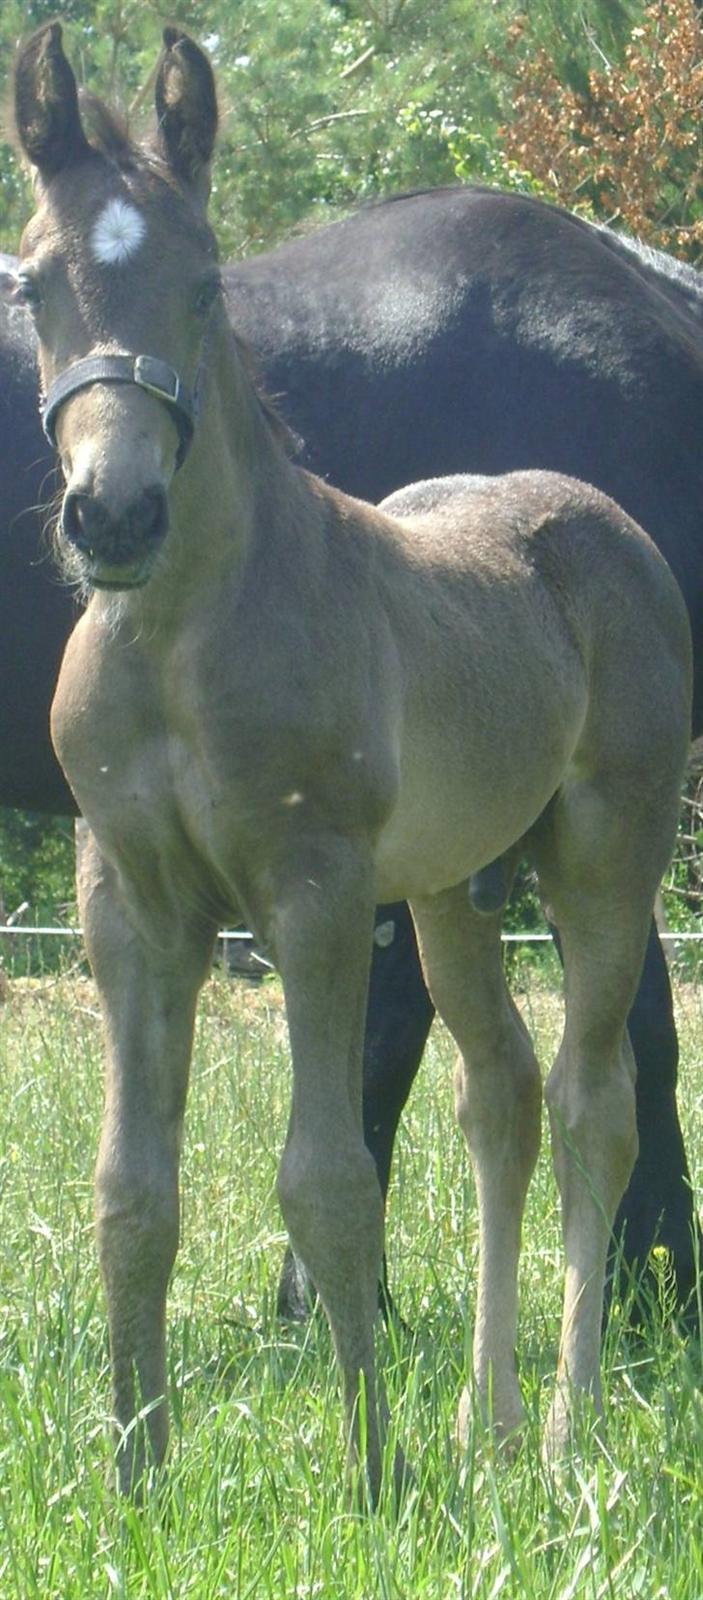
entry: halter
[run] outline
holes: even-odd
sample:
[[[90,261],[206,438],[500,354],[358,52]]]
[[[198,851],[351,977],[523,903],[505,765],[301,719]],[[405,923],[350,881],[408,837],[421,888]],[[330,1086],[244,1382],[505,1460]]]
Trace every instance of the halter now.
[[[55,425],[58,412],[67,399],[80,390],[95,383],[132,383],[154,395],[168,407],[178,431],[180,441],[176,459],[176,471],[182,465],[192,440],[197,413],[197,396],[190,391],[170,365],[159,358],[147,355],[116,354],[86,357],[67,368],[51,385],[40,406],[44,432],[53,446],[57,447]]]

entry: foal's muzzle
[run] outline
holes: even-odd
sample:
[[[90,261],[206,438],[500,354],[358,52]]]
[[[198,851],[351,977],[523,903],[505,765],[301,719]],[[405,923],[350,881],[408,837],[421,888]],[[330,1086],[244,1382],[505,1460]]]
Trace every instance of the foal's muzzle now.
[[[161,486],[155,485],[143,489],[117,513],[111,511],[99,496],[77,490],[69,490],[64,497],[61,519],[62,534],[68,544],[80,557],[84,575],[92,587],[106,589],[123,589],[139,587],[148,581],[157,554],[168,529],[168,506],[165,492]]]
[[[64,540],[80,557],[81,576],[93,587],[120,590],[143,586],[151,574],[157,552],[168,529],[168,507],[164,488],[157,483],[145,486],[129,500],[119,483],[116,498],[110,495],[108,501],[92,491],[95,485],[91,473],[89,482],[79,480],[65,494],[60,523]],[[144,354],[119,353],[88,356],[74,363],[55,379],[42,403],[43,427],[55,447],[58,414],[69,399],[96,384],[135,387],[154,397],[166,408],[179,436],[174,470],[181,468],[192,440],[197,412],[197,394],[190,391],[174,368],[159,358]]]

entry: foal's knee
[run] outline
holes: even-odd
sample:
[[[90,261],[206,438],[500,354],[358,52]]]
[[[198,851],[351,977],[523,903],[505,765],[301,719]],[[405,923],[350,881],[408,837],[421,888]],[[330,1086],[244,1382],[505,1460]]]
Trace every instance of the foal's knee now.
[[[176,1173],[170,1161],[142,1160],[110,1148],[99,1156],[95,1177],[96,1232],[101,1265],[107,1281],[146,1294],[164,1295],[178,1248],[179,1215]]]
[[[368,1210],[382,1216],[382,1198],[374,1162],[361,1138],[335,1146],[332,1141],[327,1149],[319,1150],[302,1139],[291,1137],[282,1156],[277,1179],[278,1198],[285,1220],[295,1227],[295,1231],[304,1233],[317,1226],[322,1215],[331,1219],[348,1217],[350,1222],[359,1210]]]
[[[320,1294],[325,1298],[327,1282],[348,1274],[350,1261],[355,1260],[373,1272],[372,1288],[375,1302],[377,1274],[382,1251],[383,1229],[383,1200],[374,1162],[361,1138],[319,1150],[302,1139],[291,1136],[278,1169],[277,1190],[282,1213],[292,1241],[311,1273]]]
[[[545,1092],[552,1126],[555,1164],[561,1188],[576,1163],[586,1179],[595,1182],[599,1199],[609,1211],[614,1211],[627,1185],[637,1156],[638,1142],[635,1102],[634,1067],[629,1041],[625,1040],[621,1048],[607,1059],[599,1052],[593,1057],[583,1049],[575,1058],[562,1050],[547,1081]]]
[[[530,1159],[536,1158],[539,1136],[542,1091],[540,1070],[529,1036],[520,1019],[510,1017],[492,1035],[474,1043],[464,1058],[460,1055],[457,1060],[454,1083],[455,1114],[470,1150],[498,1148],[517,1142]]]

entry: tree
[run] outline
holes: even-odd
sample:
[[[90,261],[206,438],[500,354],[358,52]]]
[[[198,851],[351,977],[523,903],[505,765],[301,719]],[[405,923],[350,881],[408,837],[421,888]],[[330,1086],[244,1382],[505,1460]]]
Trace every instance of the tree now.
[[[72,903],[75,899],[74,876],[73,823],[68,819],[60,819],[0,807],[0,902],[8,916],[26,901],[41,917],[54,918],[61,906]]]
[[[235,8],[217,0],[68,0],[63,9],[72,59],[83,84],[120,104],[137,125],[150,113],[151,74],[162,22],[178,20],[208,46],[218,70],[224,113],[219,155],[214,177],[213,216],[225,256],[244,249],[269,247],[308,218],[326,219],[368,197],[408,187],[431,186],[463,176],[494,181],[507,172],[497,144],[498,110],[491,62],[505,46],[506,27],[518,12],[517,0],[446,0],[440,8],[425,0],[353,0],[339,4],[307,0],[241,0]],[[29,203],[17,157],[5,146],[0,165],[0,243],[14,250]],[[15,39],[55,13],[50,0],[9,1],[0,21],[0,69],[9,77]]]
[[[584,207],[609,222],[620,222],[643,240],[697,261],[703,251],[703,34],[700,13],[693,0],[657,0],[640,13],[618,60],[599,50],[585,72],[560,79],[526,17],[513,26],[520,58],[515,74],[512,112],[502,135],[505,152],[520,169],[541,181],[547,192],[567,206]]]

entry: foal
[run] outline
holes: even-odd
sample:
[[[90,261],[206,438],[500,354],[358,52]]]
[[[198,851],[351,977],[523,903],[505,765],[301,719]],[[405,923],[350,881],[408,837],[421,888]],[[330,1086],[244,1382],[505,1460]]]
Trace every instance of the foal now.
[[[474,1360],[476,1387],[500,1435],[518,1428],[524,1415],[515,1367],[517,1266],[523,1205],[539,1142],[541,1083],[532,1047],[502,978],[498,916],[478,916],[466,891],[470,874],[527,846],[563,939],[567,1025],[547,1089],[564,1228],[566,1285],[556,1388],[547,1424],[547,1448],[558,1455],[568,1444],[577,1393],[587,1390],[600,1407],[599,1334],[608,1233],[636,1153],[633,1065],[624,1027],[641,966],[654,894],[672,846],[689,729],[689,636],[682,600],[666,566],[644,534],[606,498],[578,483],[540,472],[419,484],[374,511],[291,466],[228,328],[205,201],[218,114],[208,60],[183,33],[168,27],[156,79],[157,136],[153,152],[135,148],[106,116],[102,139],[89,143],[56,23],[32,36],[18,58],[15,83],[18,136],[37,177],[37,210],[25,233],[17,292],[35,313],[45,391],[45,426],[58,445],[67,481],[60,530],[65,559],[92,596],[67,648],[53,710],[54,742],[90,831],[80,867],[80,911],[104,1014],[108,1057],[106,1102],[96,1179],[98,1245],[107,1293],[121,1482],[127,1488],[167,1446],[165,1298],[178,1240],[178,1166],[196,1000],[221,919],[241,914],[272,953],[284,981],[294,1072],[291,1119],[278,1182],[285,1222],[328,1313],[343,1383],[351,1464],[359,1461],[358,1376],[365,1375],[369,1493],[380,1492],[382,1432],[374,1381],[373,1330],[383,1227],[381,1192],[361,1133],[361,1054],[374,906],[378,900],[410,899],[432,997],[460,1046],[455,1102],[475,1170],[480,1220],[480,1262]],[[129,1426],[139,1405],[148,1405],[147,1438]]]

